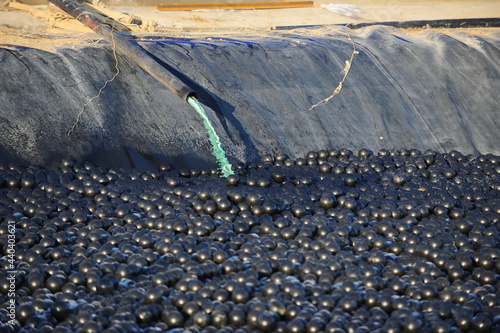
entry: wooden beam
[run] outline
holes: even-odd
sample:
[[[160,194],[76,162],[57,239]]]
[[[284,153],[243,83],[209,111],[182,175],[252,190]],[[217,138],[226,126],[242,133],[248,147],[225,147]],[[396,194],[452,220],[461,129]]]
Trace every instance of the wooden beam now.
[[[46,21],[53,27],[74,31],[81,32],[87,32],[92,31],[80,23],[57,8],[54,8],[54,12],[50,9],[39,9],[35,7],[15,2],[10,2],[8,7],[15,9],[28,12],[33,16],[42,19]]]
[[[103,11],[96,8],[92,5],[85,2],[81,4],[90,12],[94,15],[100,20],[104,23],[112,27],[116,30],[121,32],[138,31],[139,31],[139,28],[135,29],[135,27],[130,27],[103,12]]]
[[[250,9],[271,9],[294,8],[298,8],[309,7],[313,6],[313,1],[288,1],[284,2],[261,2],[239,3],[226,3],[204,4],[162,4],[158,5],[158,10],[163,11],[174,11],[197,10],[202,9],[211,10],[209,9],[218,10]]]
[[[110,9],[99,1],[93,4],[84,2],[82,5],[87,8],[91,10],[96,14],[100,16],[97,17],[106,23],[110,24],[114,28],[119,31],[140,31],[140,27],[142,24],[142,20],[136,18],[130,15],[121,13]],[[117,29],[117,25],[123,25],[128,30],[123,30]],[[115,25],[109,23],[106,17],[111,19],[115,21]]]

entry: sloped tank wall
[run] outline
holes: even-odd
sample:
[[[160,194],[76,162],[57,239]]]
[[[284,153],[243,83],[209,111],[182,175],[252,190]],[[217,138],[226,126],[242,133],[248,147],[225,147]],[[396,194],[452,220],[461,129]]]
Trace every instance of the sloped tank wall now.
[[[494,33],[455,33],[453,37],[435,30],[414,34],[407,34],[394,28],[377,26],[351,31],[358,53],[340,94],[325,105],[309,111],[310,106],[331,94],[342,77],[340,73],[353,50],[351,43],[343,32],[295,34],[291,32],[281,32],[265,37],[191,39],[171,39],[159,38],[154,41],[140,41],[141,46],[161,61],[174,67],[180,78],[195,88],[213,121],[231,160],[245,162],[258,159],[262,154],[284,152],[292,158],[301,157],[311,150],[345,147],[355,150],[365,147],[375,151],[382,148],[412,148],[445,151],[458,150],[464,153],[500,153],[499,107],[500,83],[500,62],[499,35]],[[210,145],[202,123],[190,106],[125,57],[118,55],[120,73],[84,111],[74,131],[68,134],[82,107],[116,71],[111,45],[100,44],[86,47],[60,49],[55,53],[35,49],[6,47],[0,48],[0,141],[2,161],[39,164],[50,167],[66,158],[90,161],[105,166],[153,167],[164,162],[180,167],[193,166],[215,166]]]

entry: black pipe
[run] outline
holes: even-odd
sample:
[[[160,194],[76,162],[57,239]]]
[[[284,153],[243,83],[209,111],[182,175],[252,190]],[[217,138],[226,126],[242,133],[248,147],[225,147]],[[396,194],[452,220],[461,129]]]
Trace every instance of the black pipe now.
[[[48,0],[52,3],[91,29],[112,45],[123,54],[132,60],[185,101],[190,97],[197,97],[197,93],[178,79],[164,67],[152,58],[143,50],[138,46],[133,44],[114,30],[100,20],[93,14],[73,0]]]
[[[388,22],[370,23],[348,24],[346,26],[352,29],[357,29],[369,26],[378,25],[383,25],[390,26],[402,29],[409,28],[449,28],[447,29],[456,28],[475,28],[500,27],[500,19],[496,18],[478,18],[476,19],[457,19],[435,20],[427,20],[405,21],[397,22],[399,21]]]
[[[290,30],[300,28],[319,28],[333,26],[344,26],[351,29],[357,29],[370,26],[379,25],[390,26],[402,29],[415,28],[483,28],[500,27],[500,18],[477,18],[475,19],[457,19],[435,20],[400,21],[378,22],[332,24],[320,25],[285,26],[279,26],[274,28],[274,30]]]

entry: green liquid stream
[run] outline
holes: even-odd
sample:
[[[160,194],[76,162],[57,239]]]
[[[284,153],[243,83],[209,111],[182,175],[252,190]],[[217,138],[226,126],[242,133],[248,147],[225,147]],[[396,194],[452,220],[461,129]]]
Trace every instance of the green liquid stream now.
[[[212,145],[213,149],[213,154],[216,158],[218,164],[222,172],[222,177],[227,177],[233,174],[232,167],[227,158],[219,137],[216,132],[211,122],[202,106],[195,97],[188,97],[187,101],[195,110],[202,119],[206,129],[207,129],[209,135],[209,139]]]

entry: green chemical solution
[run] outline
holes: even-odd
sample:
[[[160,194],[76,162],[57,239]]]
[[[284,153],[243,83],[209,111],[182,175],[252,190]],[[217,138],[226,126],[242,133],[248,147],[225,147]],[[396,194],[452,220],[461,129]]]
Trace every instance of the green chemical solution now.
[[[202,119],[207,130],[209,135],[209,139],[213,147],[213,154],[216,158],[218,164],[222,172],[222,177],[227,177],[233,174],[232,167],[227,158],[219,137],[216,132],[211,122],[202,106],[195,97],[188,97],[187,101],[196,111]]]

